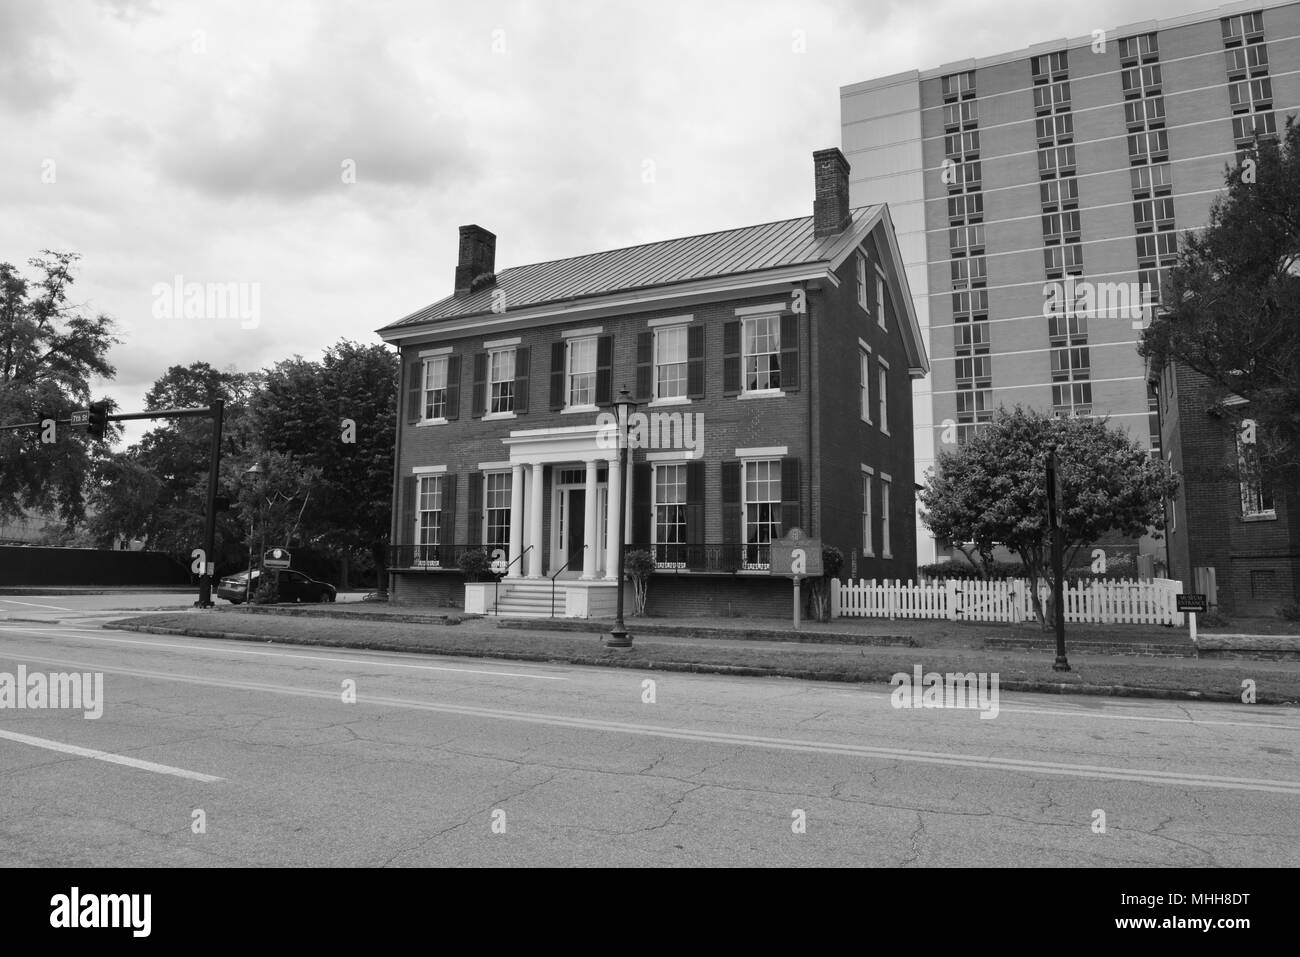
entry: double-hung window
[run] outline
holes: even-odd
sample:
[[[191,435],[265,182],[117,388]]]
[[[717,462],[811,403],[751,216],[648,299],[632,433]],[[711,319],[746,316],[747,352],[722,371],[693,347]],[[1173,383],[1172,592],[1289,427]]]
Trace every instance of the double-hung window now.
[[[744,318],[743,330],[744,390],[748,392],[777,390],[781,387],[780,370],[780,318],[777,314]]]
[[[879,426],[882,433],[889,435],[888,414],[888,365],[884,359],[878,359],[879,365],[878,374],[878,404]]]
[[[861,308],[869,312],[870,308],[868,299],[867,286],[868,267],[866,258],[860,251],[856,257],[857,300]]]
[[[667,568],[685,568],[686,561],[687,464],[661,464],[655,466],[654,501],[654,558],[657,566]]]
[[[423,417],[426,421],[445,420],[447,412],[448,390],[448,356],[425,359],[424,369],[423,398]]]
[[[886,312],[885,307],[886,285],[884,273],[877,267],[876,272],[875,293],[877,317],[878,324],[882,329],[886,329]]]
[[[438,550],[441,543],[443,480],[443,475],[426,475],[419,478],[416,537],[417,549],[416,564],[427,565],[437,565],[439,560]]]
[[[658,328],[654,332],[655,398],[661,400],[687,397],[688,379],[688,364],[687,325]]]
[[[772,540],[779,539],[781,532],[781,459],[748,461],[744,463],[743,485],[744,493],[744,565],[751,568],[763,568],[770,566],[770,549]]]
[[[863,557],[874,557],[874,530],[872,525],[873,513],[872,504],[874,477],[872,470],[863,465],[862,478],[862,531]]]
[[[488,411],[492,414],[513,413],[515,408],[514,384],[515,380],[516,350],[512,347],[495,350],[489,353],[490,402]]]
[[[597,358],[597,336],[581,337],[567,340],[567,349],[566,390],[568,407],[580,407],[594,405],[596,400]]]
[[[892,481],[890,476],[881,473],[880,480],[881,503],[880,507],[881,523],[881,557],[887,559],[891,558],[890,523],[891,495]]]
[[[510,543],[512,476],[511,472],[490,472],[485,475],[485,518],[484,541],[490,553],[498,548],[508,551]]]
[[[860,419],[868,425],[872,424],[871,411],[870,384],[870,353],[868,349],[860,349]]]

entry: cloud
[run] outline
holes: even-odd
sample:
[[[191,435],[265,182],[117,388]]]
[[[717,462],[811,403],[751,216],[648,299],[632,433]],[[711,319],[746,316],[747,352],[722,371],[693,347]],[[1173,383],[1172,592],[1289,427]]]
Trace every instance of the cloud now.
[[[74,84],[64,63],[52,47],[59,38],[59,31],[48,4],[37,0],[7,0],[0,4],[0,103],[19,113],[32,114],[49,108],[72,91]]]

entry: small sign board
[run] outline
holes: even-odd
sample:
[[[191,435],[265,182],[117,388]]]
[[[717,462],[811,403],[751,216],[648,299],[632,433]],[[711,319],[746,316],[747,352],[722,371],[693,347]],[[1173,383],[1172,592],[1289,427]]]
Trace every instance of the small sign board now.
[[[769,571],[771,575],[796,579],[808,577],[819,577],[823,574],[822,545],[819,539],[806,537],[801,529],[793,528],[782,539],[771,542],[771,558]]]
[[[73,426],[84,426],[89,424],[89,419],[90,413],[88,409],[72,410],[70,424]]]
[[[265,552],[263,560],[263,567],[270,569],[290,568],[291,556],[288,550],[280,547],[274,547]]]
[[[1193,594],[1180,594],[1176,596],[1176,610],[1181,613],[1191,612],[1204,614],[1208,612],[1207,598],[1205,594]]]

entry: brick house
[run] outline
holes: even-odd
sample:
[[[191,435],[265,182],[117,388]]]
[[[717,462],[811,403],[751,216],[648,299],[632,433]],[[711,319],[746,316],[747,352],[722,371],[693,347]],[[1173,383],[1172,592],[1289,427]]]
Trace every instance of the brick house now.
[[[1177,497],[1166,503],[1166,530],[1169,577],[1183,581],[1185,590],[1209,594],[1210,603],[1229,615],[1271,615],[1282,604],[1300,599],[1300,489],[1271,487],[1253,468],[1256,450],[1241,441],[1238,424],[1249,417],[1249,407],[1238,396],[1224,396],[1207,378],[1172,361],[1152,370],[1151,384],[1159,403],[1162,452],[1182,482]]]
[[[627,498],[625,541],[656,556],[648,613],[788,613],[789,585],[768,574],[769,543],[795,526],[854,557],[862,576],[910,578],[915,568],[911,379],[927,374],[928,365],[888,210],[884,205],[849,209],[849,165],[838,148],[814,153],[815,197],[811,216],[495,271],[495,235],[478,226],[462,226],[453,294],[378,331],[401,351],[401,407],[397,433],[390,583],[396,601],[459,601],[466,591],[457,560],[467,550],[487,549],[506,570],[498,591],[501,613],[551,612],[552,579],[556,590],[555,615],[609,614],[614,602],[620,499]],[[627,474],[621,474],[610,404],[623,388],[637,399]]]

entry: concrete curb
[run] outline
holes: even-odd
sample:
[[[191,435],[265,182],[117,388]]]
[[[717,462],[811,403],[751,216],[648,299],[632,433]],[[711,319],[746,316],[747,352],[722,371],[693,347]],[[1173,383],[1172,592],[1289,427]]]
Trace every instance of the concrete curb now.
[[[588,656],[495,651],[428,649],[413,648],[399,642],[376,640],[326,641],[311,643],[286,638],[197,628],[166,628],[157,626],[104,623],[102,629],[219,640],[231,640],[310,647],[330,647],[469,658],[525,661],[541,663],[625,668],[632,670],[713,674],[747,677],[775,677],[856,684],[889,684],[889,672],[883,669],[880,676],[857,677],[796,669],[762,668],[667,660],[653,661]],[[1000,680],[1000,690],[1034,693],[1082,695],[1232,703],[1240,703],[1240,696],[1234,693],[1132,686],[1020,680]],[[1300,702],[1289,699],[1272,699],[1260,692],[1257,704],[1296,704]]]

